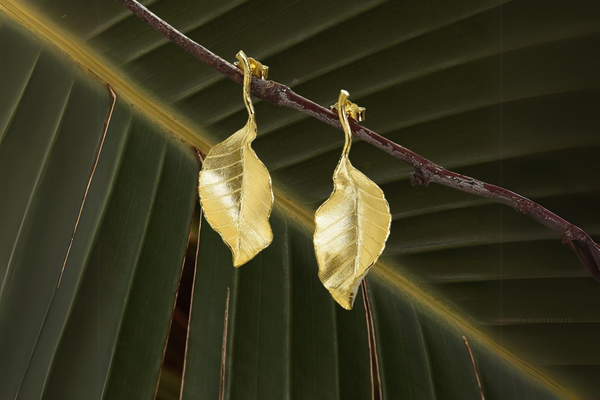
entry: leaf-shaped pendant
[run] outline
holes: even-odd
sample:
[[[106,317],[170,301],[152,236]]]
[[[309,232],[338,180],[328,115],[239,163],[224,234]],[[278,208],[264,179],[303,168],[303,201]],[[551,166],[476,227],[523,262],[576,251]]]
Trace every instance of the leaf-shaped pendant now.
[[[375,263],[382,252],[390,232],[391,216],[388,204],[381,189],[372,181],[352,165],[348,157],[352,139],[352,135],[346,112],[351,111],[356,118],[358,107],[354,104],[347,101],[348,93],[342,90],[337,105],[340,120],[346,134],[346,142],[342,155],[333,175],[334,189],[329,199],[322,204],[315,214],[315,225],[314,242],[320,279],[336,301],[344,308],[351,309],[360,284],[371,266]]]
[[[237,56],[244,68],[244,98],[249,115],[247,124],[228,139],[214,146],[206,157],[199,175],[199,194],[204,216],[214,230],[218,232],[233,253],[233,266],[238,267],[249,261],[272,242],[273,234],[268,220],[272,211],[273,201],[272,183],[267,169],[250,146],[257,133],[257,127],[250,92],[251,75],[250,62],[241,50]]]

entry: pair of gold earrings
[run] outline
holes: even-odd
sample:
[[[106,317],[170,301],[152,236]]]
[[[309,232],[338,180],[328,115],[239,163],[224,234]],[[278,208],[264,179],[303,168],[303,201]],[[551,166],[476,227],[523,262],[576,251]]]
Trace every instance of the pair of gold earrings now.
[[[314,243],[320,280],[339,304],[346,309],[351,309],[361,281],[381,254],[390,231],[391,217],[389,206],[381,189],[372,181],[351,165],[349,157],[353,137],[348,118],[360,121],[364,120],[365,110],[348,100],[349,93],[342,89],[337,103],[331,108],[337,110],[345,135],[345,143],[340,160],[333,174],[334,189],[329,199],[320,206],[315,215]],[[214,230],[218,232],[233,253],[233,266],[238,267],[249,261],[272,242],[273,234],[268,221],[273,207],[273,195],[271,179],[267,169],[250,146],[258,133],[250,89],[252,78],[267,79],[268,68],[240,51],[236,57],[239,61],[238,66],[244,71],[243,96],[249,117],[246,125],[230,137],[212,148],[205,159],[199,175],[199,195],[205,218]]]

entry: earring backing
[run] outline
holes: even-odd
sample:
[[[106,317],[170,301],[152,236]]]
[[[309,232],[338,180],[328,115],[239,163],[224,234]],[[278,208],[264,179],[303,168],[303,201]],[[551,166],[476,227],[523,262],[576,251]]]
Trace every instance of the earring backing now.
[[[265,65],[251,57],[246,57],[249,63],[252,76],[257,77],[255,78],[266,80],[268,76],[269,67]],[[244,71],[244,67],[238,60],[233,64],[240,70]]]
[[[355,121],[360,122],[364,121],[366,117],[366,108],[358,106],[358,105],[346,99],[344,105],[344,110],[346,115],[354,119]],[[337,112],[339,111],[339,101],[330,107],[330,109]]]

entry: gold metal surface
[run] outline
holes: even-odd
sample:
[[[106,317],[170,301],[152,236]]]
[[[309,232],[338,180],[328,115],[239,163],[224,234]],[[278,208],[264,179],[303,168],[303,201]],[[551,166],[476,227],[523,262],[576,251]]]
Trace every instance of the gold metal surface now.
[[[247,57],[250,67],[253,76],[260,79],[268,79],[268,73],[269,67],[263,64],[251,57]],[[243,63],[240,63],[239,61],[234,63],[234,65],[243,71],[244,69]]]
[[[345,145],[339,162],[333,175],[334,189],[329,199],[322,204],[315,214],[314,246],[317,259],[320,279],[335,300],[344,308],[351,309],[361,282],[382,252],[390,232],[391,216],[388,204],[381,189],[371,180],[351,165],[348,157],[352,141],[352,134],[348,120],[348,113],[353,111],[358,118],[364,115],[364,109],[348,101],[348,92],[341,90],[338,103],[334,107],[338,112],[345,134]]]
[[[233,253],[233,266],[239,267],[253,258],[271,243],[273,238],[272,230],[268,221],[273,207],[273,195],[271,179],[267,169],[250,146],[257,133],[254,108],[251,99],[250,89],[252,73],[251,64],[244,52],[240,51],[236,56],[243,67],[244,75],[243,96],[249,116],[247,124],[229,138],[213,147],[208,154],[199,175],[199,195],[205,218],[214,230],[218,232]]]
[[[344,103],[344,109],[346,114],[350,117],[359,122],[365,121],[366,113],[366,109],[363,107],[359,107],[357,104],[353,103],[346,99]],[[331,106],[330,105],[330,109],[339,112],[339,106],[338,108],[339,101],[335,104]],[[346,91],[343,92],[347,93]]]

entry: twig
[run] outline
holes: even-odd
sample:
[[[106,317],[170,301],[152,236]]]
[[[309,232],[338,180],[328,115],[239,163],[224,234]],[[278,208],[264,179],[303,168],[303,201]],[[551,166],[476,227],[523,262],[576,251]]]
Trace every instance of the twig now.
[[[448,170],[428,160],[416,153],[383,137],[372,131],[351,121],[351,127],[354,135],[363,140],[412,166],[416,170],[411,176],[412,186],[425,185],[433,182],[469,193],[488,198],[507,205],[539,222],[557,234],[563,243],[573,250],[595,279],[600,281],[600,248],[586,232],[533,201],[502,187],[486,183]],[[243,80],[243,73],[233,65],[192,40],[161,19],[135,0],[117,0],[128,8],[138,17],[188,52],[230,79],[240,84]],[[296,109],[336,128],[342,129],[337,114],[293,92],[289,87],[273,81],[254,78],[252,82],[252,93],[257,97],[272,104]]]

